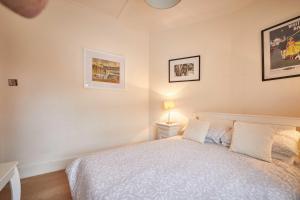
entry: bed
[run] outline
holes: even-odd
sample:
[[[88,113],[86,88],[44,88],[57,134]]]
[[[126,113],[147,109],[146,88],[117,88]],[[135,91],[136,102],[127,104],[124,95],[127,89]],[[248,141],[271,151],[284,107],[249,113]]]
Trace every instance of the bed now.
[[[102,151],[89,156],[76,159],[66,170],[73,199],[76,200],[86,200],[107,199],[111,200],[120,199],[147,199],[151,200],[160,199],[173,200],[180,199],[184,200],[193,199],[215,200],[219,199],[226,200],[243,199],[268,200],[300,200],[300,169],[280,161],[275,161],[271,163],[263,161],[241,154],[232,152],[227,148],[221,145],[209,144],[200,144],[196,142],[184,139],[180,136],[176,136],[171,138],[148,142]]]

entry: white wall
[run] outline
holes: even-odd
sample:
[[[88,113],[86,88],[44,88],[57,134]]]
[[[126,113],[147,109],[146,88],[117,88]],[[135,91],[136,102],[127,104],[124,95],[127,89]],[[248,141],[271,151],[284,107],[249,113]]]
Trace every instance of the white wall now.
[[[5,58],[5,42],[0,42],[0,163],[3,159],[3,152],[4,138],[4,134],[3,130],[4,124],[3,125],[4,120],[3,118],[5,114],[3,109],[4,109],[3,105],[4,95],[5,84],[7,84],[7,82],[5,82],[4,74]],[[5,36],[3,32],[3,29],[0,29],[0,36],[1,40],[5,41]]]
[[[149,117],[152,128],[153,122],[163,117],[162,100],[167,96],[176,100],[178,110],[172,116],[185,119],[194,112],[207,111],[294,116],[300,117],[300,92],[299,88],[300,78],[286,79],[261,83],[261,63],[260,30],[299,15],[300,2],[296,0],[267,0],[259,2],[232,14],[196,24],[151,34],[149,47],[149,34],[126,28],[115,19],[67,0],[51,1],[44,13],[36,19],[26,20],[12,13],[0,6],[0,92],[0,116],[1,120],[0,133],[0,161],[19,160],[23,177],[44,172],[50,162],[56,167],[61,167],[66,163],[57,161],[73,157],[79,154],[121,144],[142,141],[148,139]],[[126,56],[126,90],[96,90],[83,88],[82,49],[85,47]],[[201,54],[201,82],[168,83],[168,59],[188,56]],[[7,87],[7,78],[18,78],[20,86],[15,88]],[[149,74],[150,76],[150,98],[149,95]]]
[[[117,145],[147,140],[149,136],[148,126],[149,93],[149,34],[128,29],[120,24],[115,19],[68,0],[62,1],[51,1],[46,10],[38,17],[32,20],[23,19],[0,6],[0,17],[1,29],[9,36],[6,40],[7,60],[5,67],[6,71],[2,79],[6,81],[10,77],[19,78],[19,87],[9,88],[5,84],[5,102],[2,106],[5,110],[4,128],[5,140],[3,147],[4,155],[3,161],[18,160],[24,177],[36,173],[32,169],[51,161],[57,161],[73,157],[79,154]],[[126,57],[126,90],[100,90],[83,88],[83,48],[97,49]]]
[[[279,115],[300,117],[300,92],[299,88],[300,84],[300,78],[285,79],[266,82],[261,82],[261,48],[260,31],[266,28],[299,15],[300,0],[266,0],[264,1],[258,1],[232,14],[196,24],[156,33],[151,33],[150,39],[150,124],[163,117],[161,105],[162,100],[168,96],[176,100],[179,113],[183,114],[182,118],[187,117],[191,117],[193,112],[206,111],[227,112],[238,113]],[[194,55],[201,55],[201,82],[174,83],[168,84],[168,60],[172,58],[185,57]]]

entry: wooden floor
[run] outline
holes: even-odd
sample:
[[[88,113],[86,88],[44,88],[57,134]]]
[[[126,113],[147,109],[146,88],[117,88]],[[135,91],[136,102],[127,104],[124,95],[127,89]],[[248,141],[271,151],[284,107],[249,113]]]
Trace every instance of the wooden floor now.
[[[43,175],[27,178],[22,180],[21,183],[21,199],[24,200],[71,200],[71,197],[67,179],[66,175],[64,171],[57,171],[59,172],[55,172]],[[10,200],[10,189],[7,185],[0,193],[0,200]]]

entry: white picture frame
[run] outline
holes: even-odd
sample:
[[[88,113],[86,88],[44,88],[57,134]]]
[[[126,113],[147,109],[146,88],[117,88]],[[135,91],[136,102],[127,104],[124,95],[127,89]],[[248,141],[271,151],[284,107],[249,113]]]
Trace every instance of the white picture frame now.
[[[95,50],[88,49],[84,49],[84,88],[101,89],[125,89],[125,58],[122,56],[106,53]]]

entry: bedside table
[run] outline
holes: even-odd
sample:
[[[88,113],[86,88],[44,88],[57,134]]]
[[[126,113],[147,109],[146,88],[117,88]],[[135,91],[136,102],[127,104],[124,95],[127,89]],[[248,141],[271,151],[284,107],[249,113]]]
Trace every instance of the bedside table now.
[[[8,182],[10,183],[11,193],[11,199],[14,200],[20,200],[21,192],[21,187],[18,169],[17,168],[17,162],[11,162],[9,163],[0,163],[0,191],[3,189]]]
[[[181,128],[181,125],[178,123],[166,124],[168,123],[163,122],[159,122],[157,123],[156,124],[157,132],[159,140],[160,139],[167,138],[169,137],[176,136],[179,132]]]

